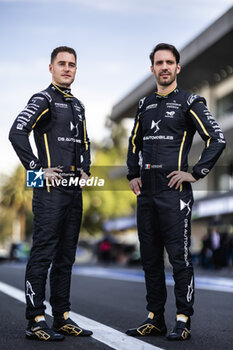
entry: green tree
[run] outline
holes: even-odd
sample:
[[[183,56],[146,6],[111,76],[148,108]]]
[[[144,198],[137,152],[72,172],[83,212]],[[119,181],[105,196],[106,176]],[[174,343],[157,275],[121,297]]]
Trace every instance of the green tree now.
[[[1,199],[0,204],[5,210],[9,210],[14,213],[15,220],[19,221],[20,229],[20,239],[23,240],[25,239],[26,225],[26,215],[30,210],[31,212],[32,191],[25,188],[26,181],[25,176],[26,172],[22,165],[18,166],[13,174],[7,178],[1,189]]]
[[[84,195],[84,211],[83,226],[89,233],[94,234],[100,231],[103,223],[106,220],[118,217],[131,215],[135,212],[136,202],[136,196],[130,191],[126,175],[127,172],[126,167],[127,143],[128,137],[127,132],[122,123],[116,124],[108,119],[106,124],[110,131],[110,136],[103,141],[101,145],[96,144],[92,148],[92,152],[94,155],[94,159],[92,160],[91,175],[100,178],[104,178],[106,183],[103,189],[100,188],[95,191],[86,189],[83,191]]]
[[[12,233],[12,223],[14,219],[14,213],[10,210],[5,208],[1,208],[0,215],[0,243],[4,243],[8,240]]]
[[[130,191],[126,177],[126,169],[127,141],[128,137],[127,132],[122,123],[116,124],[107,118],[106,126],[109,130],[109,137],[105,138],[100,144],[92,143],[92,166],[91,168],[92,176],[98,176],[107,180],[107,190],[103,190],[99,189],[95,191],[86,189],[83,190],[84,204],[83,229],[91,234],[95,234],[100,231],[104,221],[115,217],[132,215],[135,211],[136,201],[135,195]],[[6,213],[11,213],[11,217],[14,217],[20,223],[20,237],[23,241],[26,233],[30,235],[32,228],[32,216],[31,209],[32,191],[25,188],[25,169],[20,165],[13,174],[5,180],[4,184],[1,189],[1,197],[0,204],[4,211],[4,215],[0,216],[0,227],[4,237],[12,233],[12,224],[9,233],[9,220]],[[112,173],[116,173],[113,177]]]

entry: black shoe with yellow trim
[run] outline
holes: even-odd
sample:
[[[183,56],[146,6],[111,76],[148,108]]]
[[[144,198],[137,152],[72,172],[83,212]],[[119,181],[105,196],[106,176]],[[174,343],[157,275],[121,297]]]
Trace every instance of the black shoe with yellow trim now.
[[[45,321],[45,320],[44,316],[38,316],[33,319],[34,320],[29,320],[27,329],[25,334],[27,339],[45,341],[60,341],[64,339],[65,337],[49,328],[49,327]]]
[[[190,317],[183,315],[177,315],[175,327],[172,330],[168,335],[167,338],[169,340],[187,340],[191,338],[191,321]]]
[[[66,335],[75,336],[89,336],[93,334],[93,332],[92,331],[83,329],[80,327],[73,321],[68,317],[69,313],[70,312],[66,312],[62,315],[64,316],[56,317],[54,317],[54,320],[52,328],[53,331]]]
[[[126,332],[127,335],[132,336],[139,336],[154,335],[152,336],[165,335],[167,331],[167,330],[163,314],[159,315],[154,315],[154,313],[150,312],[147,319],[140,324],[137,328],[128,329]]]

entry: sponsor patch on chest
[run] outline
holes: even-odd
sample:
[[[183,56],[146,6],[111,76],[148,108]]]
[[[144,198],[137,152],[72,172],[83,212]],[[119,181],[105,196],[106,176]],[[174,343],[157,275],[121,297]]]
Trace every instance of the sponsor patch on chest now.
[[[166,118],[170,118],[173,119],[176,113],[175,111],[166,111],[165,116]]]
[[[180,109],[181,105],[179,102],[178,104],[175,100],[171,102],[167,102],[166,105],[167,108],[178,109]]]
[[[63,108],[67,109],[68,107],[68,105],[64,103],[59,103],[55,102],[55,106],[58,108]]]

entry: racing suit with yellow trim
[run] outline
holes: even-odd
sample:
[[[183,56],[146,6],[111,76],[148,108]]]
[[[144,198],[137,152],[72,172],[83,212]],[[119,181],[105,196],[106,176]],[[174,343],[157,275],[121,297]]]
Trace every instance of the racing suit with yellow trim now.
[[[188,171],[188,154],[191,147],[194,134],[197,130],[206,144],[199,160],[192,170],[193,177],[197,180],[207,175],[225,148],[225,141],[222,131],[207,108],[204,98],[181,90],[177,87],[167,95],[154,94],[140,100],[131,136],[129,142],[127,163],[128,169],[128,180],[141,176],[142,184],[141,192],[137,199],[137,215],[138,231],[140,243],[141,259],[145,275],[147,294],[147,309],[156,314],[163,313],[166,300],[166,292],[163,255],[165,246],[174,274],[177,314],[184,314],[188,316],[193,315],[194,289],[194,283],[193,270],[190,251],[190,242],[191,232],[190,225],[193,200],[192,189],[190,183],[185,182],[177,189],[168,187],[169,180],[166,175],[175,170]]]
[[[82,191],[78,186],[64,187],[49,187],[45,186],[41,188],[34,188],[33,199],[34,224],[33,231],[33,244],[25,275],[25,286],[27,306],[26,311],[26,318],[31,319],[38,315],[44,315],[45,286],[49,267],[52,263],[50,274],[50,287],[51,293],[50,302],[52,306],[53,315],[59,316],[70,309],[70,284],[72,267],[75,257],[82,216]],[[89,175],[90,159],[90,147],[86,129],[84,107],[80,101],[72,95],[70,89],[64,89],[52,84],[47,89],[32,96],[24,110],[17,117],[10,131],[9,138],[24,167],[28,170],[38,170],[42,168],[59,167],[62,171],[62,176],[80,176],[80,168]],[[34,156],[29,140],[29,134],[33,130],[38,153],[38,157]]]

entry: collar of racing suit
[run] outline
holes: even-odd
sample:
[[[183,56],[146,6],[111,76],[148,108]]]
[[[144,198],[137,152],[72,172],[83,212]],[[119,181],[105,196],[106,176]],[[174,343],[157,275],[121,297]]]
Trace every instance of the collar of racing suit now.
[[[171,97],[169,96],[175,93],[178,93],[179,91],[179,89],[177,85],[175,88],[166,94],[157,93],[159,92],[155,91],[155,93],[156,97],[160,99],[165,98]]]
[[[50,86],[51,89],[56,92],[62,95],[64,100],[68,102],[68,101],[72,101],[74,97],[71,92],[71,89],[62,87],[59,86],[54,84],[55,83],[51,83]]]

